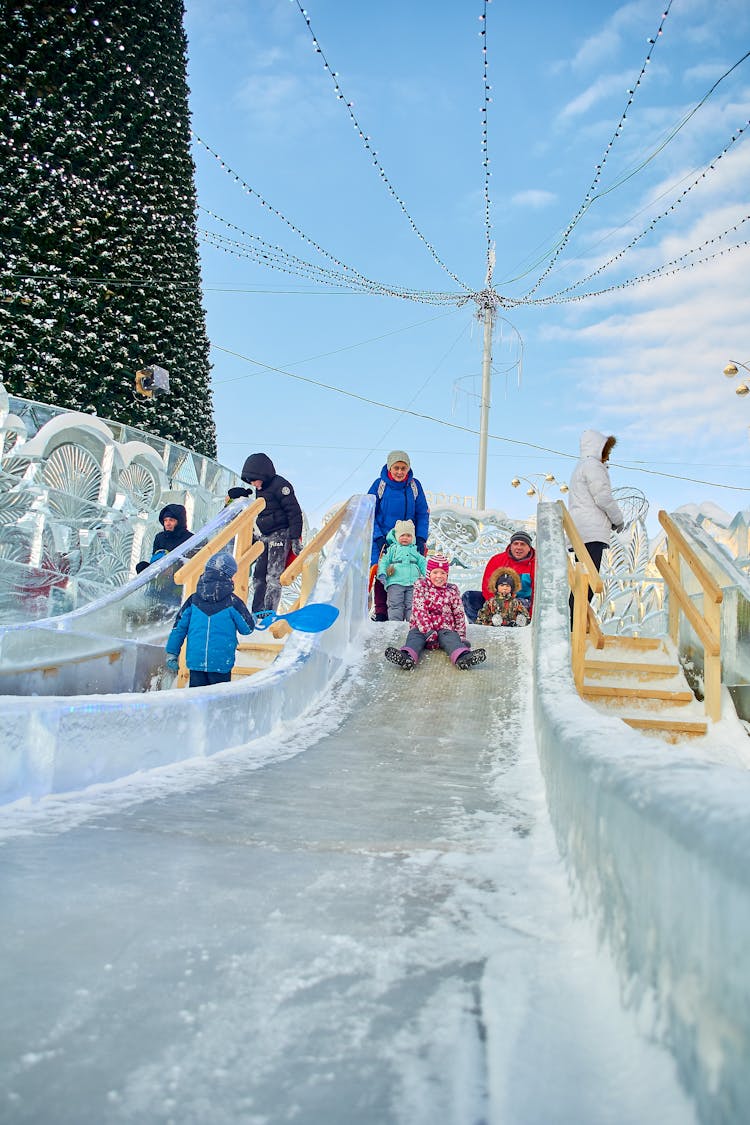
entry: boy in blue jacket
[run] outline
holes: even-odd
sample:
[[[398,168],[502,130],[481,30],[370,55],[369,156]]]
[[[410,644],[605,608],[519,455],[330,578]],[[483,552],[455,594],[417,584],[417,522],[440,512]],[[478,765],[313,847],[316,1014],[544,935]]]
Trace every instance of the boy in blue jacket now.
[[[238,566],[230,554],[223,552],[212,557],[208,562],[194,594],[189,597],[180,609],[166,645],[168,669],[176,672],[179,667],[178,656],[183,643],[187,637],[186,663],[190,674],[189,686],[194,687],[229,682],[235,661],[238,632],[246,636],[254,630],[254,619],[246,606],[234,592],[233,579]]]
[[[408,621],[411,615],[414,583],[421,577],[426,576],[426,561],[415,545],[415,528],[412,520],[397,520],[393,529],[387,536],[387,549],[381,557],[376,577],[383,583],[386,591],[388,620]]]

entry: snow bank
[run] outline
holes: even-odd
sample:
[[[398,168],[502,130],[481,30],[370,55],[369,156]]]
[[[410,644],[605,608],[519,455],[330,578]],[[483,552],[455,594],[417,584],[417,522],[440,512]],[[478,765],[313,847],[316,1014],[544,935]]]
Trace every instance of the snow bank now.
[[[365,622],[374,497],[356,496],[351,499],[341,528],[333,540],[310,600],[331,602],[341,611],[333,626],[321,634],[292,634],[272,667],[239,682],[208,688],[131,694],[33,698],[5,697],[0,701],[0,804],[76,790],[191,758],[203,758],[263,737],[279,724],[295,720],[321,696],[347,660],[347,648]]]
[[[699,759],[700,744],[669,746],[652,736],[643,736],[585,704],[575,692],[571,673],[564,541],[560,517],[552,503],[539,507],[537,587],[534,618],[535,723],[551,818],[583,908],[594,913],[618,964],[625,1002],[636,1006],[674,1053],[683,1083],[696,1100],[702,1120],[734,1122],[750,1118],[750,973],[746,949],[750,930],[750,773]]]

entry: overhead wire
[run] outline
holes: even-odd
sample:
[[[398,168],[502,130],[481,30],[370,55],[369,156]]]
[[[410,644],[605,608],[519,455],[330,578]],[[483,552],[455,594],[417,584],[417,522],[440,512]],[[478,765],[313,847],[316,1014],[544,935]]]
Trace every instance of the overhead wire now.
[[[479,432],[477,429],[459,424],[402,406],[398,406],[373,399],[350,390],[307,377],[244,355],[236,351],[214,343],[213,348],[243,361],[303,383],[333,392],[366,404],[433,423],[446,428],[477,436]],[[750,492],[750,486],[741,486],[709,481],[632,466],[627,466],[633,471],[719,488],[742,492]],[[577,461],[580,455],[570,453],[519,439],[497,434],[487,434],[489,439]],[[613,467],[619,467],[616,463],[612,462]]]

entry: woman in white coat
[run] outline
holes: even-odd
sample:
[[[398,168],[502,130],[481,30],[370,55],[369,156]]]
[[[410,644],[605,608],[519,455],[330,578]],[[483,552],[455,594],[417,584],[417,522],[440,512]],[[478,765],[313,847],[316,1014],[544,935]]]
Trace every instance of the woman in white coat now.
[[[614,435],[606,436],[595,430],[585,430],[580,439],[580,458],[569,481],[568,510],[598,572],[603,554],[609,543],[611,530],[622,531],[624,524],[623,514],[612,494],[608,465],[610,454],[616,443]],[[589,591],[589,601],[593,594]]]

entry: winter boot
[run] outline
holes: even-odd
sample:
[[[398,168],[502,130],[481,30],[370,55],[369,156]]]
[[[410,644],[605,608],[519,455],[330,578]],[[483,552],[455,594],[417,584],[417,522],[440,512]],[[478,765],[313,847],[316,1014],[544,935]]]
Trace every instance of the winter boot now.
[[[461,670],[467,670],[475,665],[485,661],[486,657],[485,649],[480,648],[464,651],[455,661],[455,666]]]
[[[411,655],[404,650],[393,647],[388,647],[385,651],[385,658],[405,670],[412,670],[415,666],[415,662]]]

